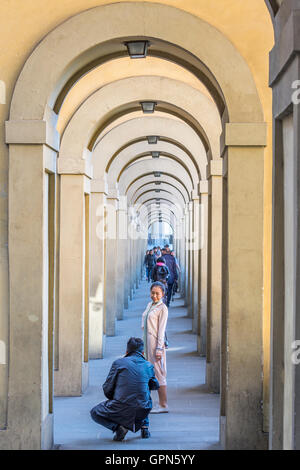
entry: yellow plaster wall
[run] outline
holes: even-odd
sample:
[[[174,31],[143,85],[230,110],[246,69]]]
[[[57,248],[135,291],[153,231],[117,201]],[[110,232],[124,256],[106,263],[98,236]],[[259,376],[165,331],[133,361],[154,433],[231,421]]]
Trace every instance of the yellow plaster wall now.
[[[7,190],[8,156],[7,147],[4,143],[4,122],[8,117],[10,100],[15,82],[26,59],[40,40],[50,31],[62,22],[81,11],[100,5],[110,3],[117,3],[118,0],[59,0],[1,0],[0,32],[0,80],[4,81],[6,88],[6,104],[0,104],[0,236],[1,244],[0,327],[8,311],[7,274]],[[264,179],[265,189],[264,228],[264,264],[265,268],[264,285],[265,331],[268,332],[270,308],[271,256],[271,184],[272,148],[271,123],[272,119],[271,110],[271,91],[268,87],[268,54],[273,45],[273,29],[268,10],[263,0],[163,0],[163,4],[173,6],[186,11],[201,18],[216,27],[231,41],[248,63],[254,77],[264,110],[265,118],[269,125],[268,131],[268,146],[265,153]],[[265,347],[267,352],[269,337],[265,334]],[[6,330],[5,322],[2,331]]]

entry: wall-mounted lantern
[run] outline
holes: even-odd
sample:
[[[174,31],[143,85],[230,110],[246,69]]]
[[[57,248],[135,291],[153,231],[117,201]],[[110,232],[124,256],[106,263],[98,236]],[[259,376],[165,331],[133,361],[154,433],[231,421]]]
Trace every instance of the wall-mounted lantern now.
[[[159,158],[160,154],[160,152],[158,151],[152,151],[151,154],[152,154],[152,158]]]
[[[143,113],[148,114],[154,113],[155,107],[157,104],[157,102],[151,101],[142,101],[144,102],[140,102],[143,112]]]
[[[157,136],[147,136],[148,143],[151,144],[157,144],[159,137]]]
[[[148,50],[150,43],[149,41],[129,41],[124,43],[124,44],[127,48],[130,58],[135,59],[142,58],[146,58]]]

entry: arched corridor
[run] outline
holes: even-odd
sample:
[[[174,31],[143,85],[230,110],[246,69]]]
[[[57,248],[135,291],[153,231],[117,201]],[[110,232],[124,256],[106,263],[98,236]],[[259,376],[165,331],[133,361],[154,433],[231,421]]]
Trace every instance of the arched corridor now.
[[[4,131],[0,141],[0,223],[1,243],[0,286],[0,449],[13,449],[92,448],[110,448],[107,431],[98,430],[86,412],[100,400],[99,391],[112,360],[123,354],[126,341],[133,333],[142,337],[137,320],[149,300],[144,277],[144,253],[156,243],[164,244],[163,227],[168,227],[168,239],[180,266],[179,294],[169,316],[171,346],[168,352],[168,377],[171,411],[168,416],[152,417],[153,438],[143,446],[188,448],[257,449],[299,449],[300,385],[297,350],[300,339],[298,290],[298,194],[299,115],[298,104],[299,66],[298,35],[300,0],[267,1],[213,0],[169,0],[159,3],[148,0],[123,1],[85,0],[43,2],[44,13],[37,8],[42,0],[28,0],[26,7],[10,0],[0,21],[0,31],[17,31],[14,39],[7,33],[9,47],[0,64],[0,118]],[[185,439],[170,435],[169,441],[160,436],[159,417],[167,430],[176,426]],[[128,435],[126,446],[142,446],[135,435]],[[194,433],[185,426],[191,420]]]
[[[128,332],[134,336],[140,336],[141,313],[144,309],[149,296],[149,284],[143,279],[129,304],[129,309],[124,311],[124,319],[117,322],[116,335],[106,339],[105,356],[103,360],[96,360],[90,361],[90,380],[88,388],[81,397],[68,398],[66,397],[56,398],[54,402],[55,421],[54,434],[54,443],[61,450],[79,449],[83,450],[94,449],[118,449],[122,450],[139,449],[219,449],[219,395],[209,393],[205,383],[205,359],[197,354],[197,337],[192,332],[192,321],[188,318],[181,298],[177,295],[175,299],[171,304],[168,326],[168,337],[170,345],[167,353],[169,414],[161,415],[150,415],[151,440],[140,440],[140,433],[135,434],[129,433],[124,442],[117,443],[111,440],[111,432],[107,429],[99,426],[90,419],[89,410],[99,401],[105,399],[100,384],[104,383],[111,364],[120,354],[127,342]],[[156,391],[153,396],[157,402]]]

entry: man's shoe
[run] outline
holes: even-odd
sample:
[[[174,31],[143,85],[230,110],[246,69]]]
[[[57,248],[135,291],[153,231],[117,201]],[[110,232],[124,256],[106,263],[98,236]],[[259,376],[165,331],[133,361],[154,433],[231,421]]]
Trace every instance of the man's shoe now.
[[[127,429],[120,425],[119,425],[115,433],[115,435],[113,439],[115,441],[122,441],[126,435],[128,431]]]
[[[167,407],[163,407],[159,406],[154,408],[149,412],[153,414],[163,413],[167,413],[169,412],[168,405]]]
[[[151,435],[148,428],[141,428],[141,438],[145,439],[150,438]]]

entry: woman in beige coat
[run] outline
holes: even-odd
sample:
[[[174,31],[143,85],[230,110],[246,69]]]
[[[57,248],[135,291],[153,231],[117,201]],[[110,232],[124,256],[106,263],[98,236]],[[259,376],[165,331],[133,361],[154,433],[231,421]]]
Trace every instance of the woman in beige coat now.
[[[152,410],[152,413],[164,413],[168,412],[167,397],[166,364],[165,333],[168,316],[168,308],[163,302],[163,298],[165,294],[165,286],[159,282],[154,282],[150,288],[152,302],[149,303],[142,317],[142,328],[144,331],[144,347],[146,359],[153,364],[156,377],[160,385],[158,392],[159,398],[159,407]]]

